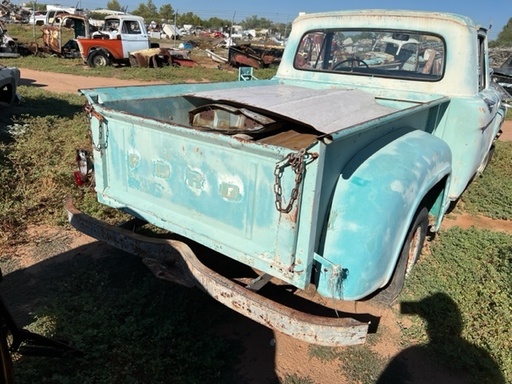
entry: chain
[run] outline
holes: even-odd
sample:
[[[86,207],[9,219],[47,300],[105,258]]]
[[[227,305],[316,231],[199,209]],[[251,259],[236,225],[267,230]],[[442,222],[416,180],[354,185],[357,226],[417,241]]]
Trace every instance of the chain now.
[[[98,140],[98,144],[95,144],[91,137],[92,145],[93,149],[101,153],[102,153],[102,149],[106,149],[108,145],[107,140],[108,142],[108,128],[104,130],[104,126],[106,126],[105,118],[93,108],[93,106],[87,102],[86,102],[83,108],[86,117],[90,122],[92,115],[97,119],[99,123]],[[104,134],[105,135],[104,144],[101,144]]]
[[[306,153],[306,149],[304,147],[296,153],[289,153],[282,163],[277,163],[274,171],[275,181],[274,187],[275,199],[275,205],[277,210],[282,213],[289,213],[292,209],[294,203],[298,197],[300,184],[301,184],[304,172],[305,158],[306,156],[311,155]],[[295,174],[295,184],[292,189],[289,201],[285,208],[283,206],[283,202],[281,181],[284,169],[289,166]],[[315,157],[317,156],[313,155],[311,156]]]

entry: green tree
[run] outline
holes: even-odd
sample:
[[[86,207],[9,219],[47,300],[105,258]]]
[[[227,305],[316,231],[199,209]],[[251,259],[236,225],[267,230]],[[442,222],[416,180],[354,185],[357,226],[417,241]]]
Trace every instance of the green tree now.
[[[493,44],[494,46],[498,46],[505,47],[503,46],[512,47],[512,17],[508,22],[503,28],[500,32],[497,39]]]
[[[37,2],[38,1],[32,1],[24,3],[26,8],[30,8],[31,10],[35,8],[36,11],[45,11],[46,9],[46,4],[42,4]]]
[[[174,22],[174,18],[175,12],[170,4],[165,4],[160,7],[159,11],[159,15],[161,20],[165,20],[167,22]]]
[[[109,10],[118,11],[122,11],[122,9],[121,5],[118,0],[111,0],[107,2],[107,9]]]
[[[221,19],[217,17],[212,17],[204,22],[204,26],[208,28],[219,29],[221,29],[226,26],[231,26],[231,20]]]
[[[195,26],[202,26],[204,23],[202,19],[198,16],[191,12],[189,12],[182,14],[178,14],[177,19],[177,23],[178,25],[182,25],[189,24]]]
[[[139,4],[137,8],[133,11],[132,10],[132,14],[137,15],[142,17],[148,22],[159,19],[159,14],[156,6],[153,2],[152,0],[147,0],[146,4],[142,3]]]
[[[276,23],[273,28],[275,31],[276,32],[280,33],[282,37],[288,37],[291,31],[291,23]]]

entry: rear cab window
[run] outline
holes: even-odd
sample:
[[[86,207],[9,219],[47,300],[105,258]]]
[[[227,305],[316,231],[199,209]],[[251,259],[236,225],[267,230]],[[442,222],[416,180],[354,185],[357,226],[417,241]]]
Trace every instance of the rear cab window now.
[[[424,33],[396,30],[384,30],[366,29],[362,30],[344,29],[324,30],[311,31],[303,35],[301,42],[295,56],[294,67],[299,70],[350,74],[363,76],[384,77],[430,81],[437,81],[441,79],[444,73],[446,49],[444,40],[440,36]]]

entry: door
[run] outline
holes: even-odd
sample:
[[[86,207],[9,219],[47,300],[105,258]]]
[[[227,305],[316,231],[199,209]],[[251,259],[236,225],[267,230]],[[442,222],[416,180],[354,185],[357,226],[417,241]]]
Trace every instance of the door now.
[[[126,19],[122,21],[121,34],[121,39],[123,43],[123,54],[124,58],[129,58],[129,52],[131,52],[149,48],[149,38],[143,21],[134,19]]]
[[[488,49],[486,35],[484,31],[480,31],[478,35],[478,98],[481,105],[479,109],[481,115],[479,119],[481,134],[479,138],[480,143],[479,148],[479,156],[476,158],[477,162],[476,166],[479,167],[487,156],[489,149],[495,138],[499,128],[498,110],[500,106],[500,94],[491,86],[490,79],[490,71],[487,52]]]

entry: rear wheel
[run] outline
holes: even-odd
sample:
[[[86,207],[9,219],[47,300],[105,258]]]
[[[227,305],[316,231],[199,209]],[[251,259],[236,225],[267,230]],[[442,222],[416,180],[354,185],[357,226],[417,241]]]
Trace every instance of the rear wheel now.
[[[495,148],[495,145],[493,144],[487,153],[482,162],[477,170],[475,175],[475,179],[482,175],[482,174],[488,166],[492,160]]]
[[[401,252],[394,272],[389,283],[377,293],[373,296],[371,300],[380,304],[389,305],[393,303],[400,293],[403,287],[405,279],[410,273],[422,250],[428,229],[428,212],[427,208],[420,208],[417,212],[408,233]]]
[[[90,53],[87,60],[87,64],[91,67],[105,67],[111,65],[111,61],[108,55],[105,51],[101,50],[95,50]]]

